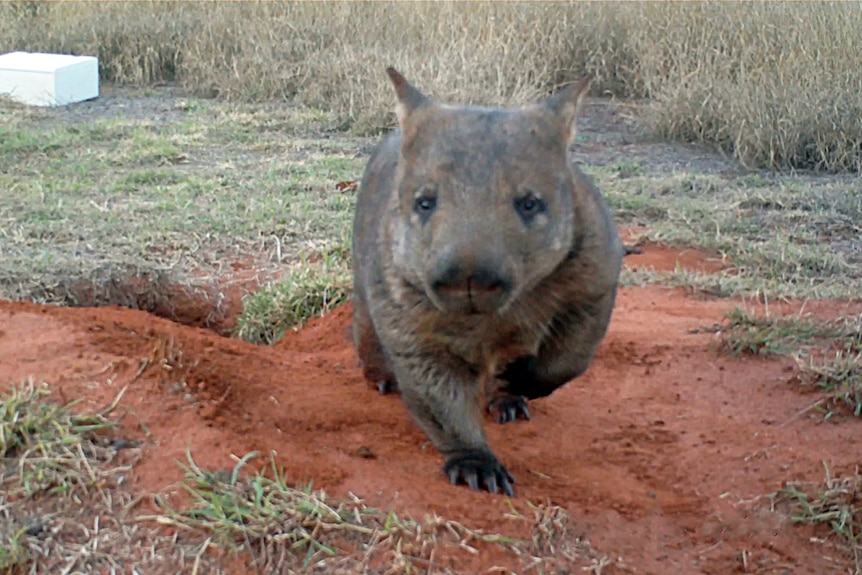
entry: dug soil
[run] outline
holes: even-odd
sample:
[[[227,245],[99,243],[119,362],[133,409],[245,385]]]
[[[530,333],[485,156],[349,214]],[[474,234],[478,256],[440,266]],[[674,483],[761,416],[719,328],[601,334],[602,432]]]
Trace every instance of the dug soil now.
[[[823,480],[825,462],[834,475],[852,473],[862,451],[860,422],[845,417],[828,420],[809,407],[816,398],[792,382],[795,364],[791,359],[732,357],[716,349],[715,326],[738,301],[701,298],[677,288],[632,287],[621,290],[609,333],[589,371],[551,396],[531,403],[532,420],[500,425],[486,421],[491,445],[517,480],[514,508],[528,514],[527,502],[559,505],[569,513],[571,535],[583,538],[612,562],[601,573],[683,574],[770,573],[846,573],[851,560],[827,542],[829,530],[796,526],[768,497],[789,480]],[[308,482],[334,496],[357,495],[368,504],[420,520],[430,513],[488,532],[507,534],[517,530],[511,520],[512,508],[504,497],[449,485],[441,471],[441,459],[410,419],[397,396],[379,396],[363,380],[347,334],[351,312],[349,303],[289,334],[273,347],[257,346],[125,308],[62,308],[23,302],[0,302],[0,381],[20,381],[31,376],[48,382],[64,400],[81,400],[81,409],[101,409],[119,398],[126,433],[143,439],[143,454],[132,475],[132,485],[143,492],[176,493],[188,447],[199,465],[231,469],[238,458],[251,451],[274,455],[292,482]],[[627,265],[673,269],[677,264],[708,271],[722,267],[701,254],[645,245],[642,254],[627,257]],[[437,564],[461,573],[485,573],[493,567],[507,566],[505,556],[437,555]],[[861,310],[858,303],[806,302],[805,311],[832,317]],[[793,313],[803,304],[769,302],[771,313]]]

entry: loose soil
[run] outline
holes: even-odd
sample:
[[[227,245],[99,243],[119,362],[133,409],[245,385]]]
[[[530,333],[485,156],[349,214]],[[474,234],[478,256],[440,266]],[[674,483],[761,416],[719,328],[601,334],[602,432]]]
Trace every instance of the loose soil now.
[[[588,373],[549,397],[531,403],[532,421],[501,425],[486,421],[491,445],[517,479],[515,507],[529,514],[526,501],[561,505],[571,516],[570,530],[617,563],[601,573],[685,574],[700,573],[846,573],[850,559],[811,538],[828,536],[826,530],[795,527],[785,514],[772,510],[768,496],[788,480],[822,480],[825,461],[835,474],[851,473],[862,452],[858,420],[825,421],[807,409],[813,399],[793,386],[791,359],[731,358],[714,349],[715,334],[699,328],[716,324],[737,301],[697,299],[676,288],[634,287],[622,289],[609,333]],[[441,472],[441,459],[410,419],[397,396],[380,396],[363,381],[347,334],[351,312],[349,303],[287,335],[273,347],[256,346],[136,310],[116,307],[66,308],[0,300],[0,381],[16,381],[31,376],[47,381],[66,400],[82,399],[81,409],[98,409],[110,404],[122,390],[123,433],[144,439],[143,455],[132,476],[132,487],[143,492],[176,493],[187,446],[200,466],[232,469],[237,458],[251,451],[272,452],[291,480],[312,483],[335,496],[357,495],[371,505],[421,519],[431,511],[475,529],[523,536],[506,516],[511,510],[503,497],[449,485]],[[646,244],[642,254],[626,257],[627,265],[672,269],[680,262],[695,269],[710,270],[721,266],[702,254]],[[494,552],[471,557],[459,552],[450,566],[458,572],[480,573],[507,560]],[[831,316],[861,311],[859,302],[806,302],[806,311]],[[803,304],[771,302],[771,313],[796,312]]]

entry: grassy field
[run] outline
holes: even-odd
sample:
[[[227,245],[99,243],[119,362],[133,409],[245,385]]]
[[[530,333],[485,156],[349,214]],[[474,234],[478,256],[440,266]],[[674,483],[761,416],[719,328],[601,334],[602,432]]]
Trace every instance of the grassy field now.
[[[331,266],[333,274],[346,273],[345,250],[349,240],[353,194],[336,188],[338,183],[359,176],[368,142],[333,131],[327,113],[287,106],[228,106],[203,100],[162,97],[117,100],[116,109],[100,109],[94,117],[63,116],[8,104],[0,109],[0,186],[9,191],[0,202],[3,262],[0,274],[1,296],[70,304],[118,303],[153,311],[172,295],[171,284],[201,289],[203,294],[226,278],[229,263],[253,263],[257,268],[279,270],[295,265],[300,276],[311,280],[305,260],[319,259],[316,269]],[[145,277],[148,281],[134,286],[133,277]]]
[[[65,110],[26,109],[8,102],[0,107],[0,187],[11,192],[0,196],[3,264],[0,268],[0,296],[75,305],[117,303],[153,311],[173,295],[172,286],[186,286],[213,295],[237,263],[285,275],[285,267],[296,272],[284,282],[313,287],[312,293],[287,296],[283,285],[270,286],[271,298],[250,302],[241,330],[248,340],[270,342],[279,337],[269,318],[297,305],[323,309],[346,298],[354,185],[376,140],[340,130],[336,112],[289,105],[233,103],[204,99],[168,89],[141,91],[126,88],[101,104]],[[810,297],[852,297],[862,289],[862,252],[859,245],[862,199],[853,176],[798,176],[728,170],[731,162],[686,166],[670,160],[684,148],[653,149],[648,138],[630,145],[608,146],[614,153],[582,151],[578,157],[608,198],[620,224],[646,224],[644,239],[701,248],[725,259],[729,269],[714,275],[681,270],[662,274],[646,271],[626,272],[625,284],[659,281],[691,286],[716,295],[754,295]],[[604,138],[602,120],[594,119],[581,134],[585,149]],[[143,284],[130,281],[134,276],[147,278]]]
[[[413,80],[432,88],[433,94],[460,101],[523,102],[585,72],[595,74],[594,93],[650,100],[647,122],[660,136],[707,142],[737,156],[753,167],[808,168],[858,171],[862,157],[862,73],[856,63],[862,44],[862,14],[855,3],[831,2],[803,3],[412,3],[384,2],[203,4],[167,2],[90,3],[19,0],[0,4],[0,48],[98,54],[104,79],[141,85],[174,79],[199,93],[240,101],[291,100],[333,112],[339,123],[361,133],[376,131],[392,122],[388,89],[377,72],[390,64],[404,69]]]
[[[0,101],[0,297],[71,305],[116,303],[153,311],[172,299],[179,289],[197,290],[214,301],[238,268],[263,270],[273,277],[245,299],[235,335],[256,343],[274,343],[286,329],[348,298],[350,229],[355,187],[379,131],[392,125],[392,99],[382,69],[392,63],[438,98],[492,104],[524,102],[585,72],[595,73],[594,94],[637,100],[628,110],[647,130],[609,153],[589,151],[606,126],[582,134],[576,152],[609,200],[618,224],[644,225],[643,240],[704,249],[729,265],[720,273],[626,271],[625,285],[654,282],[686,286],[716,296],[850,298],[862,293],[862,193],[856,176],[774,173],[761,167],[857,172],[862,162],[862,74],[856,62],[862,43],[862,12],[852,3],[582,4],[315,4],[51,3],[19,1],[0,4],[0,48],[98,53],[110,96],[103,105],[39,111]],[[84,500],[117,521],[104,527],[116,548],[157,549],[147,557],[172,567],[185,560],[197,573],[209,543],[270,550],[288,534],[299,549],[326,549],[304,529],[320,524],[424,546],[421,534],[442,532],[481,537],[452,522],[428,528],[289,486],[279,479],[215,475],[188,462],[187,482],[195,503],[191,510],[169,510],[150,520],[203,532],[204,547],[182,549],[119,512],[131,501],[106,499],[97,486],[114,486],[127,468],[116,460],[121,439],[111,438],[111,414],[74,415],[51,402],[32,381],[0,395],[0,456],[7,465],[0,502],[0,570],[25,569],[47,559],[84,557],[91,542],[64,531]],[[859,318],[824,325],[804,318],[763,318],[739,311],[722,327],[727,352],[794,355],[800,364],[800,384],[824,389],[824,416],[845,408],[860,416],[862,387]],[[789,486],[782,496],[793,503],[798,521],[829,523],[857,549],[861,512],[850,496],[859,480],[827,478],[825,487]],[[749,171],[718,157],[713,167],[667,161],[644,149],[663,139],[702,142],[734,155]],[[562,538],[560,511],[550,508],[529,519],[536,530]],[[290,533],[274,530],[267,518],[288,508],[305,511]],[[56,510],[48,523],[36,521],[39,497],[49,497]],[[500,541],[528,553],[539,553],[526,542]],[[664,159],[678,157],[684,147],[663,147]],[[263,501],[238,498],[252,492],[267,494]],[[40,534],[46,529],[55,534],[48,548]]]
[[[676,285],[689,285],[715,295],[762,295],[808,297],[855,297],[862,285],[862,260],[857,239],[862,213],[862,198],[852,180],[807,179],[788,177],[766,177],[762,174],[750,174],[732,178],[689,171],[670,174],[640,173],[629,164],[608,168],[587,168],[606,194],[619,222],[648,224],[648,239],[675,246],[693,246],[721,255],[732,268],[718,274],[703,274],[680,269],[658,279]],[[655,280],[652,272],[627,273],[625,280],[631,283]]]

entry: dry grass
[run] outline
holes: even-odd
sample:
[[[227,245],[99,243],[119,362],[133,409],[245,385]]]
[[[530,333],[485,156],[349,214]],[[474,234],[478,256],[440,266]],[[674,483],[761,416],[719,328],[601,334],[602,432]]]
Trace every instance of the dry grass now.
[[[564,566],[581,566],[584,570],[600,574],[612,561],[568,531],[569,517],[563,509],[554,505],[530,505],[530,515],[524,515],[514,510],[501,518],[510,528],[529,534],[529,538],[519,538],[475,530],[455,521],[433,515],[419,521],[368,507],[358,496],[343,500],[332,499],[323,491],[291,486],[272,458],[258,472],[250,472],[245,468],[260,455],[253,451],[239,460],[232,471],[215,471],[199,467],[188,452],[183,486],[192,499],[186,508],[175,508],[162,499],[156,501],[165,513],[137,518],[176,528],[193,539],[204,539],[206,544],[234,553],[246,551],[257,573],[384,573],[388,574],[433,573],[449,574],[455,572],[443,565],[442,557],[477,554],[482,547],[498,546],[527,570],[543,573]]]
[[[724,349],[735,355],[742,354],[762,355],[802,353],[817,345],[833,345],[839,342],[852,347],[860,335],[858,328],[859,317],[844,317],[826,321],[803,315],[758,315],[737,306],[725,314],[726,323],[721,327],[722,336],[721,344]]]
[[[833,477],[827,466],[826,480],[820,485],[807,482],[793,482],[776,494],[777,501],[788,501],[792,505],[791,517],[795,523],[828,525],[841,544],[847,548],[853,560],[855,574],[862,573],[862,504],[862,476],[857,471],[853,475],[843,478]]]
[[[29,573],[100,573],[125,572],[129,562],[142,572],[185,572],[185,554],[189,548],[178,546],[172,537],[136,523],[133,512],[138,500],[125,488],[137,449],[134,443],[111,435],[117,421],[112,415],[116,403],[97,413],[76,413],[72,404],[58,405],[47,386],[30,380],[0,391],[0,572],[15,575]]]
[[[0,5],[0,50],[20,49],[98,54],[105,80],[141,84],[175,79],[201,93],[239,100],[288,99],[335,112],[342,122],[361,132],[375,131],[392,123],[391,96],[381,69],[391,64],[404,69],[408,76],[443,99],[491,104],[524,102],[586,72],[595,74],[594,93],[652,100],[648,122],[657,134],[712,143],[754,166],[858,170],[862,164],[862,75],[856,60],[862,44],[862,12],[855,3],[396,3],[388,2],[195,4],[167,2],[53,3],[20,0]]]
[[[802,356],[796,357],[799,368],[797,377],[802,385],[815,387],[825,392],[826,396],[822,406],[818,406],[827,419],[842,411],[848,411],[856,417],[862,417],[862,350],[862,345],[856,343],[856,351],[849,349],[835,351],[830,354],[824,354],[819,357]]]
[[[823,397],[810,407],[822,412],[827,419],[840,412],[847,412],[856,417],[862,417],[862,316],[854,315],[825,320],[802,315],[761,315],[736,307],[727,313],[724,324],[713,328],[720,334],[719,345],[721,349],[732,354],[771,355],[792,356],[797,362],[797,371],[794,378],[802,387],[822,391]]]

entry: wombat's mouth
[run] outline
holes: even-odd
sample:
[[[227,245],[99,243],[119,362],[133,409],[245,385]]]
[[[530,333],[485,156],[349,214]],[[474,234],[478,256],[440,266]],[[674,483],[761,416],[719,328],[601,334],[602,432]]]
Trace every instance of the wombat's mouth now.
[[[476,314],[488,314],[498,312],[508,304],[509,300],[510,290],[503,286],[475,288],[468,283],[463,286],[432,286],[432,301],[441,311],[449,313]]]
[[[428,294],[435,306],[445,313],[476,314],[488,314],[498,312],[508,304],[513,294],[514,275],[509,267],[499,263],[499,258],[484,257],[471,254],[469,258],[459,257],[457,250],[454,257],[450,254],[435,261],[427,276]]]

